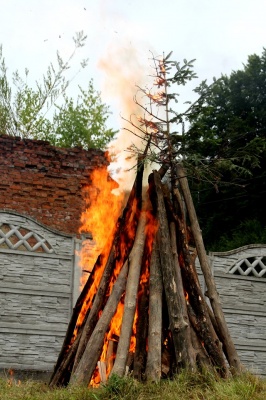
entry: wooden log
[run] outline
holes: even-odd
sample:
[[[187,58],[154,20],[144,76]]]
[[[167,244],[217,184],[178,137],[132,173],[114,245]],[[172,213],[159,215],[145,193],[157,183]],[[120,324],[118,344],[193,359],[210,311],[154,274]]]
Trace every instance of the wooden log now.
[[[133,368],[134,360],[134,353],[133,351],[129,351],[127,358],[125,374],[126,377]]]
[[[204,342],[214,365],[218,368],[222,376],[227,376],[228,370],[223,355],[222,348],[214,328],[211,322],[207,305],[201,290],[197,273],[195,266],[195,259],[193,255],[191,255],[189,248],[187,232],[187,227],[184,221],[184,213],[180,204],[176,204],[175,209],[179,216],[175,212],[167,191],[164,190],[165,199],[169,215],[171,215],[176,223],[178,231],[178,250],[182,265],[182,278],[186,285],[186,290],[189,295],[189,300],[195,309],[197,316],[200,329],[197,331],[200,336],[200,341]],[[177,203],[183,199],[179,196],[174,199]]]
[[[233,341],[230,334],[223,312],[219,296],[211,270],[203,241],[201,232],[189,187],[187,179],[185,175],[183,167],[179,164],[177,166],[177,174],[185,201],[196,246],[198,256],[208,291],[207,295],[209,297],[214,314],[222,340],[224,346],[225,346],[229,364],[233,373],[240,373],[243,369]]]
[[[89,384],[102,350],[105,334],[107,330],[122,295],[125,289],[128,270],[128,261],[126,261],[114,285],[111,293],[105,306],[101,316],[97,323],[87,344],[84,352],[75,372],[71,376],[70,383],[77,385],[81,384],[85,385]]]
[[[60,384],[61,378],[64,372],[63,364],[69,368],[69,360],[68,353],[75,339],[73,336],[81,310],[84,306],[84,304],[90,290],[92,284],[100,270],[101,264],[102,254],[97,259],[93,269],[77,300],[74,308],[72,314],[67,330],[62,347],[60,352],[52,374],[50,380],[49,385],[53,386],[59,384]],[[73,357],[73,349],[71,355],[71,360]],[[77,348],[78,347],[74,347],[76,352]],[[77,336],[79,330],[77,328]],[[65,363],[65,358],[68,360]]]
[[[187,341],[186,343],[187,347],[187,351],[189,359],[189,364],[187,365],[191,368],[194,368],[196,361],[195,352],[194,352],[191,339],[190,324],[188,316],[185,296],[180,265],[179,262],[177,249],[176,226],[173,220],[170,224],[170,237],[171,241],[172,255],[176,271],[177,281],[177,290],[180,295],[180,303],[182,314],[184,320],[187,324]]]
[[[149,180],[151,187],[150,194],[156,198],[156,208],[159,225],[157,236],[162,270],[163,282],[166,296],[170,325],[174,347],[177,368],[184,368],[189,366],[191,362],[191,358],[188,350],[190,339],[187,328],[188,324],[183,317],[181,299],[181,295],[178,291],[177,286],[177,276],[172,254],[172,250],[170,242],[170,236],[167,216],[164,201],[160,176],[156,170],[150,175]]]
[[[106,354],[106,358],[107,372],[108,376],[113,367],[114,361],[114,356],[116,349],[116,342],[112,341],[114,340],[109,340]]]
[[[172,360],[171,354],[169,350],[165,347],[164,347],[162,351],[162,356],[161,367],[162,377],[165,378],[169,377],[171,368]]]
[[[79,342],[74,362],[73,368],[73,372],[74,372],[79,362],[86,347],[86,345],[98,320],[98,315],[103,305],[106,293],[110,280],[111,274],[114,268],[115,262],[115,246],[113,246],[109,255],[106,266],[105,266],[101,280],[98,288],[91,308],[85,322]]]
[[[49,384],[50,387],[59,386],[66,386],[69,382],[73,365],[75,356],[78,346],[79,341],[81,336],[81,331],[80,331],[74,342],[71,346],[68,352],[67,352],[55,371],[50,379]]]
[[[213,365],[218,369],[220,374],[225,377],[228,375],[228,371],[223,354],[221,344],[217,336],[209,315],[207,307],[199,282],[195,267],[193,263],[194,261],[189,251],[189,247],[188,245],[183,222],[179,219],[177,224],[179,241],[178,241],[180,257],[182,261],[182,275],[184,287],[188,294],[188,300],[194,311],[196,320],[196,326],[194,326],[201,342],[204,342],[204,346],[210,357]],[[189,318],[191,322],[190,315]]]
[[[194,349],[195,353],[196,362],[196,366],[202,370],[208,368],[210,368],[212,364],[211,363],[210,359],[204,347],[200,341],[198,336],[195,331],[192,325],[190,330],[191,334],[192,345]]]
[[[138,308],[137,306],[138,313],[138,317],[136,325],[136,347],[134,356],[134,360],[133,377],[138,380],[141,381],[143,377],[145,369],[147,353],[146,346],[147,346],[148,324],[149,297],[148,294],[148,281],[144,283],[138,296]]]
[[[213,366],[213,367],[217,368],[217,358],[214,351],[210,351],[209,342],[209,333],[203,337],[202,332],[204,332],[204,328],[202,328],[202,325],[190,304],[188,303],[187,307],[188,313],[192,328],[191,330],[193,346],[195,350],[196,356],[197,365],[202,368],[207,367]],[[222,345],[217,340],[217,346],[220,346],[220,350]],[[225,376],[224,372],[220,375]],[[220,373],[219,368],[218,371]]]
[[[98,370],[100,375],[100,379],[102,383],[106,383],[107,381],[107,371],[106,362],[100,361],[97,362]]]
[[[108,258],[104,269],[102,263],[103,256],[100,254],[89,277],[77,301],[72,314],[62,348],[59,355],[52,375],[50,379],[50,385],[60,385],[63,379],[68,384],[63,376],[64,372],[68,376],[67,370],[75,369],[85,349],[87,342],[98,319],[98,314],[104,303],[106,292],[110,282],[110,278],[115,266],[115,262],[119,262],[122,266],[130,251],[134,240],[141,204],[142,183],[143,175],[143,164],[139,163],[136,178],[125,207],[122,216],[118,221],[116,230]],[[91,288],[96,281],[100,281],[99,287],[94,298],[92,309],[90,309],[91,304],[86,304],[86,299]],[[76,335],[81,328],[83,336],[79,335],[79,339],[74,348],[75,352],[71,349],[74,339],[73,335],[76,328]],[[81,309],[84,316],[83,324],[77,328],[77,321],[80,315]],[[98,277],[99,274],[103,274],[100,280]],[[67,355],[71,348],[70,357]]]
[[[86,298],[83,290],[77,304],[80,304],[83,300],[83,307],[86,311],[86,315],[84,319],[84,323],[77,331],[77,336],[74,341],[63,355],[57,362],[53,375],[50,380],[49,386],[62,385],[66,385],[69,381],[71,373],[75,370],[78,363],[85,349],[88,340],[98,320],[98,314],[103,304],[111,273],[113,271],[115,258],[115,251],[113,246],[110,253],[97,291],[94,297],[91,309],[84,304]],[[94,282],[89,278],[86,284],[86,286],[90,285],[90,289]],[[67,334],[66,338],[71,339]],[[72,326],[72,335],[73,333],[73,324]],[[93,274],[92,278],[96,276]],[[81,309],[79,306],[79,313]],[[88,294],[87,289],[86,292]]]
[[[157,240],[155,237],[150,264],[149,291],[149,312],[148,345],[147,361],[145,373],[147,380],[156,381],[160,380],[161,376],[162,342],[162,290],[163,290],[161,269],[159,252],[158,247]]]
[[[142,212],[140,217],[133,249],[129,257],[129,264],[130,264],[125,297],[123,318],[122,319],[121,331],[117,351],[115,362],[111,374],[116,374],[120,376],[124,376],[126,370],[126,366],[129,349],[133,323],[136,307],[137,295],[140,273],[142,259],[145,241],[146,212]]]

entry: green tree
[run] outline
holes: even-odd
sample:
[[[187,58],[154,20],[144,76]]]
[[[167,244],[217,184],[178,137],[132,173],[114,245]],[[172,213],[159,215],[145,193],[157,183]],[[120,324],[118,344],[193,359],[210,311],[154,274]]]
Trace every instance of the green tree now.
[[[47,137],[54,145],[61,147],[66,147],[81,146],[86,149],[91,148],[97,148],[101,149],[105,148],[109,141],[114,137],[115,131],[111,129],[106,129],[106,122],[110,113],[108,106],[101,102],[100,93],[94,91],[93,81],[91,80],[86,91],[79,87],[80,93],[75,103],[73,98],[64,97],[64,102],[63,106],[59,107],[53,118],[52,128]]]
[[[25,68],[25,73],[23,77],[16,71],[12,76],[12,83],[9,82],[8,71],[0,45],[0,134],[5,134],[27,138],[49,140],[52,144],[63,147],[75,146],[79,145],[85,148],[104,148],[108,142],[112,139],[116,132],[106,127],[106,122],[110,113],[108,106],[101,101],[100,93],[94,90],[93,81],[89,82],[88,89],[81,89],[76,101],[67,95],[67,90],[73,78],[68,80],[65,75],[71,68],[71,62],[78,49],[84,46],[86,37],[82,31],[73,38],[74,44],[74,49],[68,60],[64,61],[57,51],[57,63],[55,67],[51,62],[41,81],[36,81],[34,86],[29,84],[29,70]],[[81,60],[80,69],[86,68],[88,60]]]
[[[171,182],[175,182],[175,165],[181,162],[185,166],[192,190],[206,246],[210,250],[225,250],[234,247],[236,243],[243,245],[256,241],[263,241],[265,236],[263,232],[266,225],[265,204],[266,182],[265,178],[266,119],[266,49],[261,56],[252,55],[242,70],[232,72],[229,77],[225,75],[208,86],[204,80],[194,91],[198,94],[198,99],[193,103],[188,102],[187,110],[180,112],[176,105],[179,100],[178,93],[172,93],[172,87],[182,85],[195,78],[193,70],[193,61],[180,63],[170,60],[171,54],[162,58],[153,58],[155,69],[155,84],[157,91],[139,88],[142,100],[143,94],[149,99],[145,105],[136,97],[136,103],[144,110],[144,118],[138,118],[140,125],[131,117],[130,122],[134,129],[134,133],[145,138],[147,143],[147,158],[162,165],[170,166],[172,171]]]
[[[227,250],[234,247],[236,243],[243,245],[253,242],[255,237],[257,242],[265,239],[266,218],[265,214],[266,190],[266,157],[265,153],[266,145],[266,48],[261,56],[251,55],[242,70],[233,71],[230,76],[222,75],[209,89],[200,108],[189,116],[190,127],[186,135],[184,146],[184,150],[195,166],[205,164],[213,171],[212,178],[208,183],[200,176],[190,179],[205,240],[209,249],[216,250]],[[204,81],[198,90],[199,94],[207,87]]]

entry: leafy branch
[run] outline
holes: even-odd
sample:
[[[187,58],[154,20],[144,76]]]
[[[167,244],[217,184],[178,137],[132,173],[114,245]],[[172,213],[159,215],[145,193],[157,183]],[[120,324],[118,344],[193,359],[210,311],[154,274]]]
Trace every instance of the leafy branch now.
[[[0,47],[0,106],[1,112],[4,116],[1,120],[1,131],[14,136],[31,137],[36,137],[40,133],[39,131],[49,121],[45,121],[45,116],[56,103],[60,96],[64,95],[70,83],[81,69],[87,66],[88,60],[82,60],[80,64],[81,68],[70,80],[67,80],[65,74],[71,68],[70,64],[78,49],[85,45],[86,37],[82,31],[73,36],[74,48],[67,61],[63,59],[57,51],[57,63],[55,67],[51,62],[43,76],[41,82],[35,81],[35,89],[28,85],[29,70],[25,68],[25,75],[24,79],[16,70],[12,76],[12,80],[13,86],[9,83],[6,64],[3,56],[2,45]]]
[[[131,116],[128,121],[133,129],[125,128],[135,135],[142,138],[143,142],[150,143],[146,158],[161,165],[169,165],[171,173],[171,182],[176,179],[176,164],[181,162],[186,168],[188,176],[201,180],[210,182],[214,186],[221,182],[224,170],[233,172],[238,175],[250,175],[248,165],[251,161],[251,143],[234,154],[227,158],[223,151],[215,157],[205,157],[195,152],[190,152],[190,128],[189,124],[191,120],[195,120],[205,106],[206,100],[215,87],[220,84],[220,80],[215,79],[210,86],[204,81],[193,90],[198,96],[197,100],[192,103],[188,101],[184,102],[189,106],[183,111],[176,111],[176,107],[170,105],[179,103],[179,93],[172,91],[172,87],[186,84],[197,77],[193,69],[195,59],[189,61],[185,59],[182,63],[171,60],[172,52],[166,56],[160,57],[151,56],[154,67],[153,86],[148,89],[137,86],[138,90],[134,100],[137,105],[144,112],[142,117]],[[221,138],[212,138],[217,147],[221,142]],[[135,146],[131,148],[132,152],[136,152]],[[258,162],[253,156],[253,163]],[[201,140],[199,135],[197,141]],[[143,103],[143,98],[147,99]]]

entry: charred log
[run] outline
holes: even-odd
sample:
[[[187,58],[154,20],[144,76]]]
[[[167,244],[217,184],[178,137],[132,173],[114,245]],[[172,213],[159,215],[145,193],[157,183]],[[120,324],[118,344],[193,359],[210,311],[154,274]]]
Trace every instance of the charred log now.
[[[141,265],[145,241],[145,234],[146,216],[143,211],[140,217],[136,237],[136,239],[129,260],[130,267],[129,268],[129,274],[127,282],[123,316],[120,336],[114,366],[111,373],[121,376],[125,375],[127,358],[129,350],[133,323],[136,307],[137,292],[138,288]]]
[[[89,384],[97,363],[101,354],[105,334],[107,330],[111,320],[116,310],[117,305],[125,289],[128,270],[128,262],[126,262],[123,267],[113,287],[112,292],[108,300],[101,316],[97,323],[89,340],[86,346],[86,348],[78,365],[75,372],[71,376],[70,384],[71,383],[88,385]]]

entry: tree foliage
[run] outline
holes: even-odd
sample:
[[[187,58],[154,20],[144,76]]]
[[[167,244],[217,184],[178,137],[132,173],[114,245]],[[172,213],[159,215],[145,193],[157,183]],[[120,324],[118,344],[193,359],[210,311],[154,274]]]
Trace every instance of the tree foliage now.
[[[110,140],[114,137],[115,131],[106,127],[106,122],[110,113],[107,105],[101,102],[100,93],[94,91],[93,82],[92,79],[89,83],[87,91],[79,87],[80,93],[75,101],[71,98],[64,96],[64,102],[62,106],[58,106],[57,110],[54,114],[51,128],[44,136],[44,138],[50,141],[53,145],[61,147],[66,147],[81,146],[86,149],[93,148],[104,149]]]
[[[264,211],[265,203],[265,187],[266,107],[266,51],[260,56],[252,55],[242,70],[232,72],[230,76],[223,75],[209,86],[205,81],[194,89],[199,98],[193,103],[188,102],[185,111],[180,111],[179,94],[172,91],[174,86],[184,85],[196,77],[193,68],[193,60],[180,63],[171,60],[171,53],[165,57],[152,58],[155,67],[154,84],[150,90],[139,88],[139,93],[148,99],[144,106],[137,95],[135,101],[143,109],[144,115],[137,120],[131,117],[130,121],[135,134],[145,138],[147,153],[146,158],[161,165],[170,165],[172,173],[170,177],[172,183],[176,180],[175,165],[181,162],[185,166],[192,190],[207,249],[218,250],[227,250],[237,244],[244,245],[254,241],[263,241],[266,219]],[[263,227],[258,233],[258,226]]]
[[[110,114],[109,107],[101,101],[100,94],[93,88],[93,80],[90,81],[86,90],[80,87],[80,93],[76,100],[67,95],[67,90],[73,78],[68,80],[65,75],[71,68],[71,62],[79,48],[84,46],[87,37],[82,32],[78,32],[74,38],[74,49],[68,60],[63,60],[58,51],[56,67],[51,62],[41,81],[36,81],[34,86],[29,84],[30,76],[27,68],[23,76],[17,71],[12,74],[12,84],[9,79],[8,72],[1,46],[0,47],[0,133],[28,138],[49,140],[52,144],[63,147],[80,146],[87,148],[104,148],[116,132],[106,127],[106,122]],[[81,60],[80,69],[86,68],[88,60]]]
[[[136,104],[143,110],[143,117],[131,116],[130,123],[133,130],[131,130],[136,136],[140,136],[147,145],[146,160],[154,161],[161,165],[169,165],[180,161],[184,157],[183,138],[184,122],[194,110],[191,104],[185,111],[180,112],[176,111],[176,107],[172,107],[173,103],[177,104],[179,94],[171,90],[173,85],[182,86],[196,77],[193,68],[194,60],[187,61],[185,58],[182,63],[170,60],[172,52],[165,57],[159,57],[151,56],[154,63],[154,81],[153,85],[150,89],[138,87],[138,91],[135,100]],[[143,97],[147,99],[143,103]],[[138,150],[133,147],[133,151]]]
[[[191,116],[189,120],[191,125],[186,135],[185,149],[187,153],[200,163],[207,160],[209,166],[215,170],[216,179],[212,180],[211,185],[207,185],[204,179],[195,179],[191,182],[197,204],[198,213],[206,242],[211,250],[227,250],[239,245],[265,241],[265,233],[266,219],[264,210],[266,198],[265,170],[266,162],[266,48],[260,56],[254,54],[248,57],[248,61],[241,70],[233,71],[230,76],[222,75],[211,87],[198,113]]]

